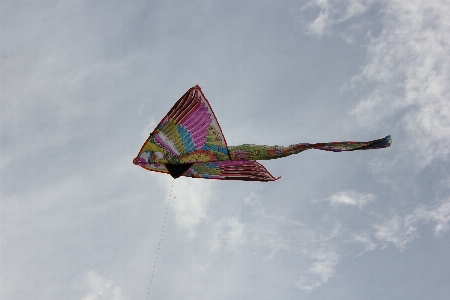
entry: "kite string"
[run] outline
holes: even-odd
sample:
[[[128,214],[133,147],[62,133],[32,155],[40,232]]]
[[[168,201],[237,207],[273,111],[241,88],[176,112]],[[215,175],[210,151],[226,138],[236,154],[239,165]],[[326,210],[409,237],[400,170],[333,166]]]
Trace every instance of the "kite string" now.
[[[172,198],[172,192],[174,184],[174,180],[176,179],[173,179],[172,184],[170,191],[169,199],[167,205],[166,211],[161,232],[155,260],[151,277],[150,281],[150,285],[148,291],[147,298],[148,300],[149,296],[153,279],[156,265],[161,244],[163,234],[169,206],[171,198]]]

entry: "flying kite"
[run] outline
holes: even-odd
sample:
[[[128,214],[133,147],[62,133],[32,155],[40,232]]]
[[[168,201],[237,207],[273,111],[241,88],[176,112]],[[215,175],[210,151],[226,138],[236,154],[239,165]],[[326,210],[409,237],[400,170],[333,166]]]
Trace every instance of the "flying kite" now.
[[[311,144],[305,143],[294,144],[287,147],[246,144],[238,146],[228,146],[219,124],[209,103],[198,85],[188,90],[175,104],[150,135],[142,147],[138,155],[134,158],[133,163],[151,171],[169,173],[174,179],[183,176],[196,178],[255,181],[274,181],[278,179],[271,175],[262,164],[256,161],[275,159],[299,153],[309,149],[316,149],[336,152],[385,148],[391,145],[391,136],[367,142],[354,142],[350,141],[342,142],[320,143]]]

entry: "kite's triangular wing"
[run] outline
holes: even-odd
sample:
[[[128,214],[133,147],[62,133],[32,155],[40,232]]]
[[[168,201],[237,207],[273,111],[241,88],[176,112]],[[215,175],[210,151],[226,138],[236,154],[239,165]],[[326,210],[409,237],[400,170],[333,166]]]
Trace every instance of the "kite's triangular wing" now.
[[[229,159],[228,148],[219,124],[213,112],[209,103],[198,85],[188,90],[175,104],[150,135],[138,155],[134,160],[135,165],[144,160],[148,163],[171,164],[185,164],[199,162],[206,162]]]
[[[281,177],[276,178],[269,173],[263,165],[255,161],[227,161],[220,161],[205,163],[196,163],[186,171],[183,175],[188,177],[213,179],[232,180],[257,181],[261,181],[265,182],[270,181],[275,181]]]

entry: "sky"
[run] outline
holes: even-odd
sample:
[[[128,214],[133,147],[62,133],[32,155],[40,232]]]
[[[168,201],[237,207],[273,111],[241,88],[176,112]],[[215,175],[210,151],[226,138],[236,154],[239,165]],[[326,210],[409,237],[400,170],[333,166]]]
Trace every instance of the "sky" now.
[[[81,300],[174,299],[446,299],[450,296],[450,104],[450,3],[445,0],[422,1],[322,0],[300,1],[194,1],[86,0],[36,1],[2,0],[0,4],[1,46],[0,190],[1,200],[1,299],[77,299]],[[311,150],[284,158],[262,163],[279,181],[265,183],[181,178],[174,180],[168,175],[150,172],[131,163],[151,131],[188,88],[199,84],[217,116],[228,145],[252,144],[287,145],[304,142],[367,141],[392,135],[392,146],[386,149],[340,153]]]

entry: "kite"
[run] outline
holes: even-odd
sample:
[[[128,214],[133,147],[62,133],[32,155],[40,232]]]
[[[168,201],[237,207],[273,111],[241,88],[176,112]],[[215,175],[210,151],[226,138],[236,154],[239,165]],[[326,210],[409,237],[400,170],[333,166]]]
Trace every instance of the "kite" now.
[[[228,146],[219,124],[209,103],[198,85],[188,90],[175,104],[150,135],[142,147],[137,157],[133,159],[133,163],[148,170],[170,174],[174,179],[182,176],[198,178],[229,180],[262,181],[262,182],[275,181],[281,177],[276,178],[269,173],[264,166],[256,161],[275,159],[299,153],[309,149],[316,149],[335,152],[376,149],[389,147],[391,143],[391,136],[367,142],[354,142],[350,141],[342,142],[320,143],[311,144],[305,143],[294,144],[287,147],[246,144],[238,146]]]

